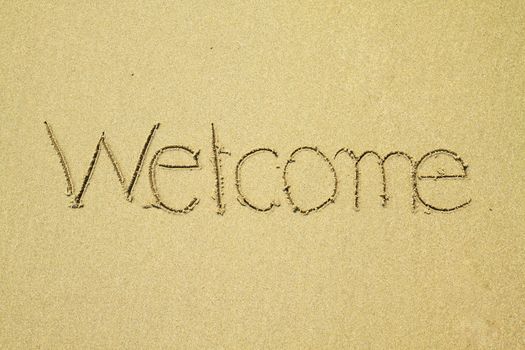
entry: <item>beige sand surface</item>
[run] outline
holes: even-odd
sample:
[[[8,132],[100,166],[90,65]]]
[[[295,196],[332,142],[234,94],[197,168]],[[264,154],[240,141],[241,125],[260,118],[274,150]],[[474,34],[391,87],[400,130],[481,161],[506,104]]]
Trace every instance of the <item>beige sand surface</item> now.
[[[525,2],[517,1],[181,1],[94,1],[8,1],[0,6],[0,349],[525,349],[525,212],[524,203],[525,99]],[[414,197],[411,162],[399,155],[384,163],[388,195],[382,197],[382,175],[372,154],[360,163],[358,211],[355,207],[355,167],[343,148],[358,154],[373,150],[382,156],[401,150],[418,162],[426,153],[441,149],[449,151],[420,164],[418,196]],[[69,186],[56,149],[60,149],[70,178]],[[96,150],[98,155],[91,174],[83,184]],[[463,208],[446,212],[426,206],[421,199],[435,208]],[[52,129],[55,150],[44,122]],[[295,162],[286,162],[297,148]]]

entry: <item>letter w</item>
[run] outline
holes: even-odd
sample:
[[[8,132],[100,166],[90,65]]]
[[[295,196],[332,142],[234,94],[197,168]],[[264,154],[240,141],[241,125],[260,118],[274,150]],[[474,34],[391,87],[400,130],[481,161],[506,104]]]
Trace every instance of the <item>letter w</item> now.
[[[156,123],[153,127],[143,147],[136,165],[131,181],[127,185],[123,174],[117,162],[106,141],[104,131],[98,142],[87,172],[83,180],[81,188],[74,198],[71,205],[72,208],[83,208],[82,200],[88,187],[101,151],[104,150],[108,156],[128,201],[133,202],[132,194],[139,177],[142,170],[147,152],[157,130],[161,125]],[[57,154],[64,173],[67,185],[66,193],[69,197],[74,194],[74,188],[72,178],[67,161],[59,145],[50,125],[46,122],[44,122],[50,140],[54,149]]]

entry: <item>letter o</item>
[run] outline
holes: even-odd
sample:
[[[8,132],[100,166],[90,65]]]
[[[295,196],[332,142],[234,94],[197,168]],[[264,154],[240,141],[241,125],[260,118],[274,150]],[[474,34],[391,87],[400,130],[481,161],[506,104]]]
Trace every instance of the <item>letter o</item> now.
[[[336,172],[334,167],[326,155],[321,152],[317,147],[305,146],[298,148],[292,152],[284,168],[283,175],[284,191],[288,200],[293,208],[294,212],[298,212],[307,215],[311,213],[319,210],[334,202],[337,194],[338,186],[338,182]],[[287,177],[290,164],[295,163],[294,157],[301,152],[313,152],[320,157],[323,161],[327,163],[332,174],[334,183],[332,192],[330,196],[324,201],[320,204],[314,207],[308,208],[300,208],[294,201],[292,197],[291,190]]]

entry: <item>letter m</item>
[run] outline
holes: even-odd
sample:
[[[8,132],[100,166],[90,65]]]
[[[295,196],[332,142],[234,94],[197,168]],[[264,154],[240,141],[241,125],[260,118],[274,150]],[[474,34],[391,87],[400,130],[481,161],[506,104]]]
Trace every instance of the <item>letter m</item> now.
[[[417,196],[415,188],[416,184],[415,174],[416,174],[415,168],[416,164],[411,156],[401,151],[389,152],[383,159],[376,151],[367,151],[358,156],[351,150],[344,148],[336,152],[334,158],[337,158],[341,154],[346,154],[353,160],[355,167],[355,176],[354,180],[355,184],[354,193],[354,205],[355,209],[359,209],[360,202],[359,197],[360,199],[361,162],[365,157],[370,156],[375,157],[380,168],[382,179],[382,194],[380,195],[382,199],[382,206],[386,207],[389,200],[389,197],[387,189],[387,185],[385,168],[385,164],[388,159],[394,157],[402,157],[409,161],[411,168],[412,204],[413,209],[415,209]]]

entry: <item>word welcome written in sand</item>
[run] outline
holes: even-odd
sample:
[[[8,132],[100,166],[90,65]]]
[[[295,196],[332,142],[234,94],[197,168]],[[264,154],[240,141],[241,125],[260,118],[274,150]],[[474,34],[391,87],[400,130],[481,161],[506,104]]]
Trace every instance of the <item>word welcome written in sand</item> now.
[[[430,151],[417,160],[405,152],[393,151],[382,157],[375,151],[365,151],[359,156],[347,148],[340,148],[331,159],[317,147],[303,146],[295,149],[286,160],[281,174],[283,195],[293,211],[306,215],[316,212],[335,202],[340,188],[340,184],[334,162],[344,157],[352,161],[354,169],[353,207],[359,210],[361,195],[360,185],[363,178],[361,163],[366,157],[374,157],[379,167],[382,180],[381,201],[384,208],[390,199],[387,183],[387,173],[384,168],[387,161],[394,158],[400,158],[406,160],[410,166],[409,174],[411,190],[411,205],[413,212],[420,203],[427,211],[452,212],[471,204],[471,199],[448,205],[437,204],[421,195],[420,187],[423,182],[442,180],[466,180],[468,167],[455,152],[445,149],[436,149]],[[150,146],[161,124],[154,125],[147,137],[138,158],[131,180],[127,182],[119,164],[109,146],[104,132],[100,137],[79,190],[75,193],[72,176],[67,159],[49,123],[44,122],[51,143],[57,155],[64,174],[67,186],[66,194],[73,197],[71,208],[80,208],[84,206],[83,200],[92,178],[98,159],[103,151],[110,161],[121,185],[127,200],[133,203],[133,193],[145,165]],[[156,151],[148,165],[149,185],[154,198],[153,203],[144,208],[157,208],[170,213],[185,214],[193,211],[200,202],[197,197],[181,205],[166,202],[157,180],[159,170],[193,170],[202,168],[200,151],[181,145],[167,145]],[[301,190],[300,186],[291,184],[291,170],[299,161],[301,155],[315,156],[308,162],[324,165],[330,178],[330,188],[325,197],[313,204],[307,205],[296,200],[296,196]],[[241,173],[246,164],[252,159],[266,155],[279,162],[279,153],[271,148],[256,148],[242,155],[236,164],[235,171],[235,186],[240,204],[257,212],[268,212],[281,205],[278,199],[268,199],[266,204],[255,203],[244,190]],[[216,212],[221,215],[225,213],[224,179],[222,165],[225,157],[232,156],[219,143],[215,126],[211,123],[211,159],[214,178],[214,198],[216,205]],[[425,164],[438,158],[451,162],[455,167],[455,171],[446,172],[443,168],[436,165],[430,169]],[[185,162],[161,162],[162,157],[168,153],[175,154],[186,158]],[[277,169],[282,169],[279,165],[269,164]]]

